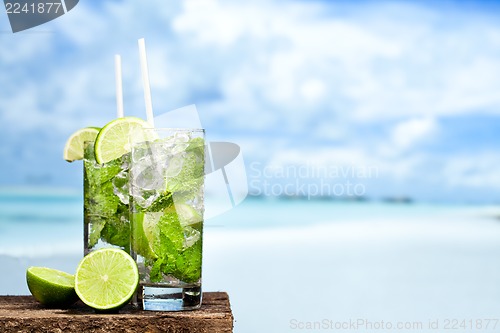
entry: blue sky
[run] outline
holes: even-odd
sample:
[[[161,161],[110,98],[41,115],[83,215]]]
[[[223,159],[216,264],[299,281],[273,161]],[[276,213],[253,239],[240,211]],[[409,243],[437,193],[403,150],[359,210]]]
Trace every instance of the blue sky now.
[[[354,179],[363,186],[368,197],[407,195],[423,200],[445,200],[498,202],[500,198],[500,152],[498,148],[500,123],[500,7],[494,2],[439,2],[395,1],[379,2],[357,1],[239,1],[195,0],[176,2],[152,1],[102,1],[97,4],[84,1],[61,18],[25,32],[11,34],[6,14],[0,15],[0,120],[2,124],[0,154],[1,163],[0,186],[33,184],[80,187],[82,170],[79,163],[67,164],[61,157],[65,140],[76,129],[91,125],[102,125],[115,117],[113,56],[118,52],[122,55],[126,115],[144,116],[144,108],[136,39],[144,37],[147,45],[154,107],[158,113],[195,103],[210,140],[234,141],[241,146],[248,167],[279,170],[289,166],[312,168],[329,167],[338,169],[376,167],[379,172],[371,177]],[[300,182],[315,182],[319,179],[301,179]]]

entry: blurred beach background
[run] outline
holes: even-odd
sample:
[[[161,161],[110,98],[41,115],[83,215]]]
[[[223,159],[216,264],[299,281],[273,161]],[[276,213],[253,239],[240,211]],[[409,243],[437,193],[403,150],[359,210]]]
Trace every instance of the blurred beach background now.
[[[146,38],[154,109],[157,114],[195,103],[208,140],[238,143],[245,163],[248,198],[231,210],[205,221],[203,290],[229,292],[237,333],[316,331],[380,331],[382,321],[393,331],[432,331],[450,329],[455,319],[463,331],[500,330],[500,149],[500,4],[493,1],[255,1],[193,0],[177,2],[112,0],[95,2],[82,1],[64,16],[35,28],[13,34],[5,13],[0,14],[0,141],[0,294],[28,294],[24,272],[29,265],[48,266],[73,272],[82,254],[83,222],[82,165],[78,161],[70,164],[62,160],[63,145],[71,133],[84,126],[101,126],[115,117],[114,54],[122,55],[125,115],[145,116],[136,39]]]

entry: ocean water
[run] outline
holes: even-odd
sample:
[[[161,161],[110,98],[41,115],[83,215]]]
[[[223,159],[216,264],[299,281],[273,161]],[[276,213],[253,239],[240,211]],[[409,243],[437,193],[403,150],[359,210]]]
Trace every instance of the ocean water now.
[[[349,332],[412,331],[433,332],[451,329],[456,322],[464,332],[475,331],[480,323],[500,331],[500,208],[495,206],[436,204],[391,204],[379,202],[347,202],[248,199],[232,210],[205,222],[203,287],[205,291],[228,291],[235,319],[235,332],[298,332],[338,331]],[[83,221],[81,193],[73,191],[37,190],[0,190],[0,294],[28,294],[23,274],[29,265],[49,266],[73,272],[82,255]]]
[[[49,189],[14,189],[0,191],[0,255],[39,257],[49,256],[64,253],[75,253],[83,248],[82,218],[83,214],[83,200],[81,194],[75,191],[56,191]]]

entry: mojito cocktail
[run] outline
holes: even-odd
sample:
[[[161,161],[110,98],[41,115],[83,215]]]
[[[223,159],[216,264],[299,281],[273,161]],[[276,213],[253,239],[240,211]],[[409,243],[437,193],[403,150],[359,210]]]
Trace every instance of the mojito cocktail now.
[[[94,142],[86,142],[84,145],[84,251],[85,255],[96,249],[106,247],[118,247],[130,254],[130,232],[129,209],[128,176],[128,170],[130,155],[129,153],[108,162],[100,164],[96,162],[94,147]]]
[[[147,136],[156,140],[138,142],[133,144],[130,159],[129,182],[131,198],[131,249],[139,268],[140,280],[137,302],[145,310],[169,311],[186,310],[199,308],[201,304],[201,281],[204,198],[204,182],[205,146],[203,130],[163,129],[153,129],[154,133]]]
[[[84,142],[83,147],[84,173],[84,254],[88,253],[99,248],[108,247],[118,247],[130,254],[130,241],[129,174],[131,150],[130,145],[131,138],[135,136],[144,138],[143,128],[150,125],[141,119],[133,117],[123,117],[111,121],[98,131],[95,140]]]

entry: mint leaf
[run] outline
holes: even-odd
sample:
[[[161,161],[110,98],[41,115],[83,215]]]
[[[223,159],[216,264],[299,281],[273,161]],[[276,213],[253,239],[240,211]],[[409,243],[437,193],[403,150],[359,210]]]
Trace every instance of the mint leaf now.
[[[86,203],[86,207],[88,215],[94,216],[107,217],[111,216],[115,214],[117,210],[119,202],[119,198],[114,195],[113,190],[113,186],[111,182],[106,182],[108,183],[101,184],[98,190],[96,185],[96,188],[89,193],[88,192],[85,199]]]
[[[174,209],[166,209],[163,216],[158,220],[158,227],[160,235],[159,240],[159,246],[155,247],[155,251],[158,256],[156,260],[152,260],[152,266],[150,274],[150,278],[152,282],[158,282],[162,280],[163,274],[167,275],[171,275],[185,282],[189,283],[198,281],[201,276],[201,259],[202,261],[201,237],[198,238],[194,244],[186,248],[186,232],[190,232],[181,226],[178,216]],[[187,227],[192,233],[193,228]]]
[[[151,282],[160,282],[162,279],[162,274],[164,262],[162,258],[160,258],[158,259],[153,261],[153,264],[151,264],[150,278]]]
[[[178,250],[182,249],[183,245],[184,238],[183,229],[179,221],[178,216],[175,209],[165,210],[164,214],[158,222],[159,230],[160,228],[161,245],[160,252],[169,254],[173,250]]]
[[[87,243],[88,248],[92,248],[96,245],[100,238],[101,232],[104,227],[106,223],[104,219],[100,217],[93,217],[90,222],[90,228],[88,238],[88,245]],[[89,226],[84,226],[87,227]]]
[[[186,283],[190,283],[198,281],[201,277],[202,253],[202,243],[200,238],[193,246],[188,248],[177,256],[176,261],[176,266],[179,278]]]
[[[174,193],[176,196],[180,195],[185,196],[186,194],[195,195],[203,185],[204,173],[204,140],[201,138],[195,138],[190,141],[183,157],[183,163],[181,171],[174,177],[168,178],[166,186],[167,191]]]
[[[162,193],[159,198],[154,201],[151,206],[145,209],[144,211],[149,212],[159,212],[163,210],[172,206],[173,204],[172,193],[167,191],[163,193]]]
[[[94,154],[94,149],[93,145],[87,145],[85,149],[85,156],[84,165],[86,176],[90,184],[95,188],[100,184],[105,183],[109,181],[118,174],[121,170],[122,163],[122,159],[116,159],[105,164],[99,164],[95,161]]]
[[[110,216],[106,219],[106,223],[104,227],[101,232],[101,238],[107,242],[107,243],[122,247],[127,250],[129,249],[130,239],[130,226],[128,216],[128,206],[120,203],[117,210],[116,215]]]

